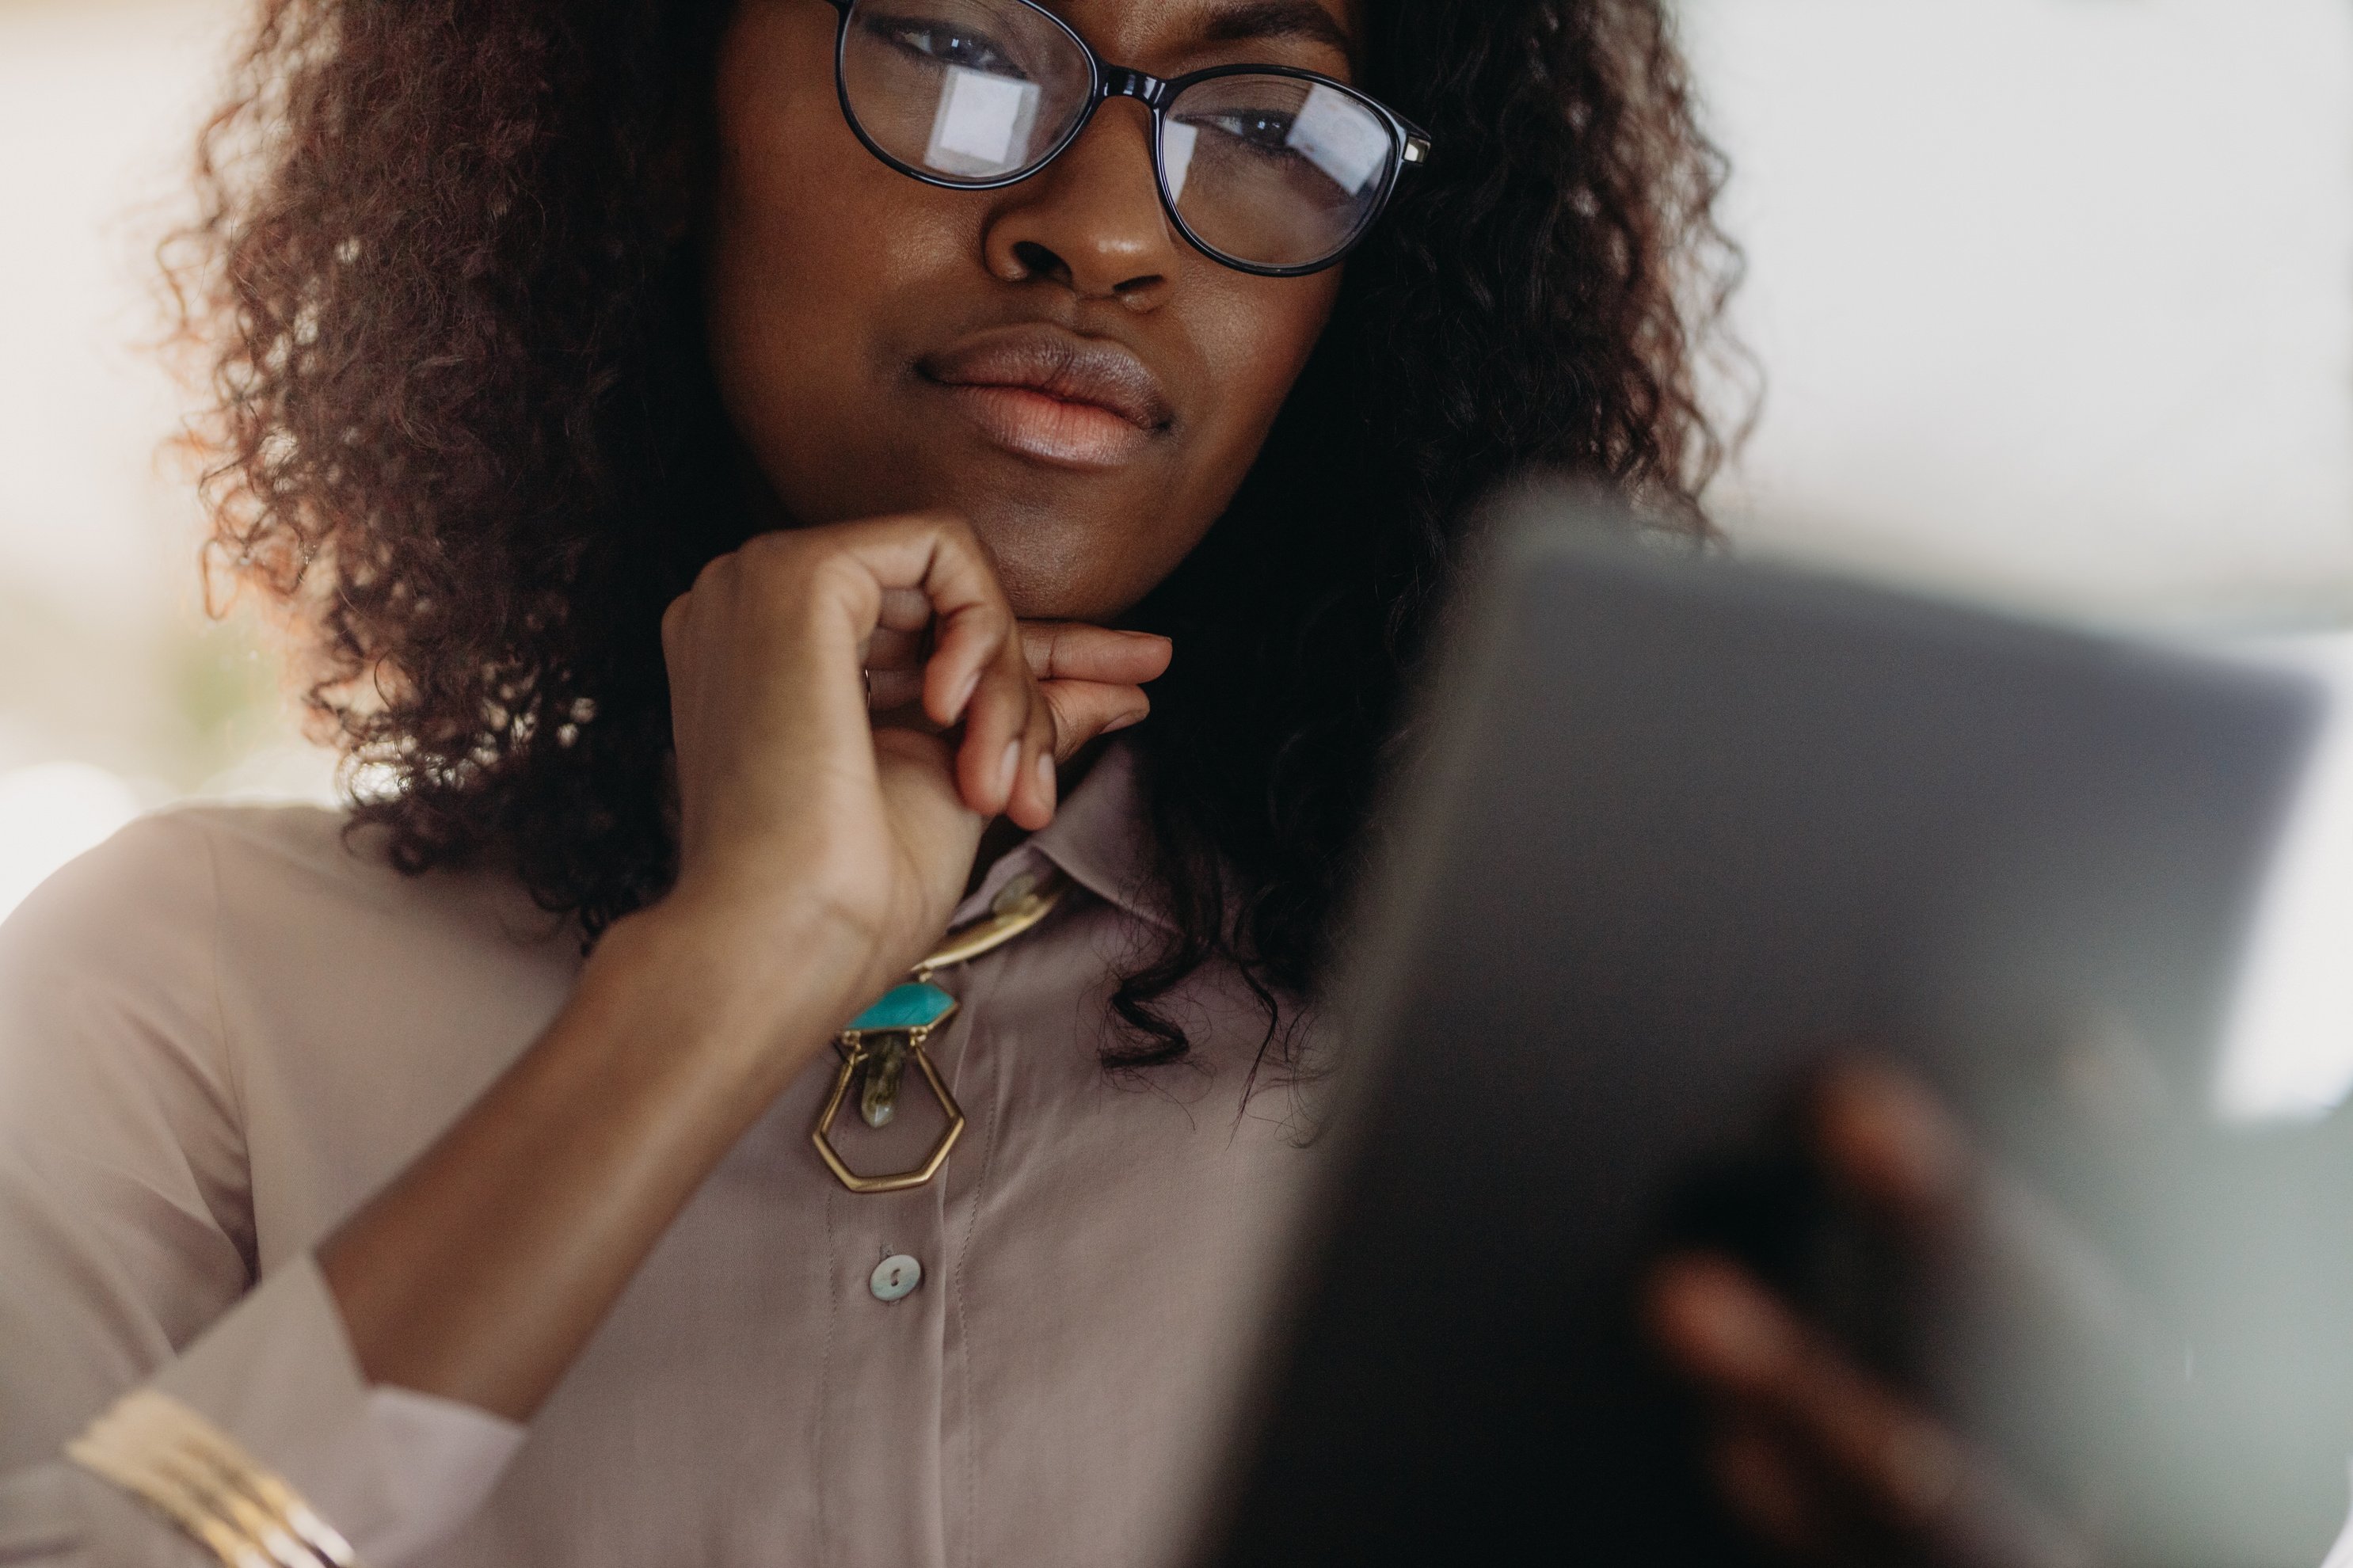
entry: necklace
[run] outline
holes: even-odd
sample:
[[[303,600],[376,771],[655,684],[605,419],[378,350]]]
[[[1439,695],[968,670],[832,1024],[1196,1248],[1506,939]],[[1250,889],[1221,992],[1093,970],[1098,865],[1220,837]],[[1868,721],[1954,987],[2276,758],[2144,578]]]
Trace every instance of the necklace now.
[[[965,1117],[925,1049],[926,1039],[958,1010],[958,1001],[930,981],[935,971],[969,962],[1009,942],[1039,924],[1054,910],[1069,889],[1067,881],[1051,870],[1042,878],[1017,874],[998,891],[987,915],[954,931],[910,973],[910,980],[894,986],[851,1021],[834,1042],[841,1061],[833,1087],[811,1132],[812,1141],[828,1167],[849,1192],[864,1194],[902,1191],[924,1185],[941,1170],[965,1128]],[[854,1082],[859,1085],[860,1116],[871,1127],[880,1129],[893,1118],[905,1068],[911,1058],[946,1115],[946,1126],[922,1164],[904,1172],[871,1176],[855,1173],[832,1145],[829,1131]]]

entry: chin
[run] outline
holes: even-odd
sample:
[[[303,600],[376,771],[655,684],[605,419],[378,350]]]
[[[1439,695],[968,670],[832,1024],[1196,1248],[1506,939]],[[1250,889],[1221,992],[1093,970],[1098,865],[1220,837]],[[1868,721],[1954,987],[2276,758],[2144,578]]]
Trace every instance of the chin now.
[[[860,482],[806,495],[779,486],[781,509],[787,514],[822,522],[924,510],[967,519],[990,554],[1015,613],[1024,619],[1109,622],[1133,606],[1182,557],[1185,540],[1169,538],[1164,495],[1127,493],[1137,488],[1070,482],[1071,476],[1023,471],[988,476],[997,482],[973,484],[968,464],[960,482],[944,482],[934,465],[907,460],[902,453],[898,460],[880,459],[859,474]],[[1158,563],[1175,546],[1174,558]]]
[[[1105,573],[1105,565],[1120,565],[1132,542],[1076,521],[1059,507],[1000,503],[960,506],[949,501],[944,508],[967,517],[997,563],[1001,581],[1017,616],[1030,619],[1103,619],[1127,606],[1122,589],[1125,572]]]
[[[1000,575],[1009,602],[1018,617],[1034,620],[1103,620],[1114,612],[1106,608],[1102,595],[1088,592],[1088,584],[1075,580],[1068,572],[1028,572],[1006,565],[1000,553]],[[996,542],[984,533],[983,537],[994,554],[998,552]]]

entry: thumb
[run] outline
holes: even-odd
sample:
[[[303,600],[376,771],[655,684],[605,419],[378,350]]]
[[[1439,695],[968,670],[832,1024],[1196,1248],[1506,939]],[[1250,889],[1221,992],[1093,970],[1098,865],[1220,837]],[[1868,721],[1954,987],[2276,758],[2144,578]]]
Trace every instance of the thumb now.
[[[1055,730],[1054,751],[1057,763],[1066,762],[1087,743],[1100,736],[1133,726],[1149,714],[1150,701],[1139,686],[1072,679],[1041,681],[1039,689],[1052,716]]]

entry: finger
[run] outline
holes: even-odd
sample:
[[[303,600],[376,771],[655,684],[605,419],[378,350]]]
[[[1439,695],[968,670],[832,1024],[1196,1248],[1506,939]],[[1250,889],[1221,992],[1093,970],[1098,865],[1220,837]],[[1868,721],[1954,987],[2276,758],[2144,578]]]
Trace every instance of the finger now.
[[[851,648],[865,650],[880,630],[912,631],[927,625],[932,628],[932,651],[925,668],[924,704],[933,721],[944,728],[957,723],[986,675],[1015,637],[1014,619],[991,561],[967,525],[945,515],[918,515],[831,526],[822,531],[827,557],[818,566],[851,625]],[[788,533],[762,537],[788,551],[801,541]],[[922,598],[921,614],[911,593]]]
[[[1831,1542],[1838,1533],[1832,1506],[1798,1458],[1769,1426],[1753,1418],[1736,1416],[1721,1422],[1708,1446],[1708,1467],[1736,1516],[1769,1544],[1794,1558],[1810,1562],[1826,1561]]]
[[[1058,793],[1055,749],[1055,728],[1052,710],[1042,691],[1032,683],[1032,697],[1022,736],[1022,759],[1013,796],[1008,802],[1007,816],[1018,826],[1032,831],[1044,827],[1053,816]]]
[[[1925,1546],[1931,1560],[1967,1568],[2084,1568],[2091,1560],[2086,1542],[2033,1502],[1995,1467],[1974,1457],[1943,1427],[1854,1365],[1829,1341],[1802,1323],[1755,1279],[1727,1259],[1696,1254],[1669,1259],[1654,1272],[1649,1294],[1649,1326],[1669,1357],[1750,1428],[1763,1428],[1777,1447],[1773,1460],[1747,1459],[1792,1470],[1810,1505],[1799,1516],[1834,1542],[1851,1535],[1857,1517]],[[1765,1503],[1759,1475],[1746,1477]]]
[[[1011,655],[996,661],[984,672],[964,713],[965,735],[957,755],[959,786],[971,808],[991,817],[1005,814],[1020,782],[1034,689],[1009,636],[1003,648]],[[931,689],[927,687],[926,710],[931,712]]]
[[[2178,1352],[2101,1253],[2056,1207],[1979,1152],[1954,1116],[1917,1079],[1882,1063],[1855,1059],[1831,1068],[1817,1084],[1811,1107],[1817,1144],[1834,1176],[1867,1205],[1898,1224],[1940,1268],[1936,1283],[1972,1308],[2005,1313],[2015,1332],[2029,1328],[2068,1346],[2075,1372],[2112,1364],[2168,1369]]]
[[[925,661],[930,650],[926,626],[912,631],[881,627],[874,633],[866,650],[865,664],[869,709],[876,712],[892,712],[917,704],[923,694]]]
[[[1694,1253],[1669,1257],[1654,1268],[1645,1290],[1644,1321],[1651,1337],[1676,1368],[1718,1396],[1749,1401],[1773,1386],[1782,1368],[1795,1352],[1778,1316],[1754,1311],[1745,1273],[1728,1260],[1713,1254]]]
[[[881,626],[886,606],[902,622],[913,622],[907,600],[891,590],[918,588],[928,608],[933,648],[923,670],[923,711],[938,727],[965,726],[955,762],[959,791],[971,809],[987,816],[1003,812],[1035,691],[1019,650],[1015,621],[990,558],[967,525],[951,517],[921,516],[841,526],[832,536],[871,583],[861,603],[856,634],[862,647]]]
[[[1057,763],[1067,763],[1077,752],[1097,737],[1134,726],[1150,714],[1150,700],[1139,686],[1079,680],[1047,681],[1039,689],[1050,711],[1053,727],[1053,752]]]
[[[1886,1519],[1858,1516],[1850,1489],[1819,1470],[1788,1436],[1753,1411],[1721,1417],[1706,1451],[1709,1469],[1736,1517],[1770,1545],[1796,1561],[1810,1563],[1936,1563],[1941,1568],[2093,1568],[2097,1559],[2082,1534],[2062,1526],[1986,1468],[1970,1468],[1944,1519],[1926,1528],[1892,1527]]]
[[[1834,1176],[1871,1206],[1903,1224],[1917,1228],[1949,1229],[1966,1218],[1979,1166],[1968,1137],[1935,1096],[1909,1074],[1874,1061],[1857,1059],[1833,1065],[1816,1084],[1810,1109],[1817,1145]]]
[[[902,636],[922,633],[929,625],[934,610],[931,599],[922,588],[913,586],[885,586],[878,607],[877,624],[881,631]]]
[[[995,687],[991,708],[997,723],[980,738],[996,746],[1017,730],[1030,682],[1019,657],[1017,626],[992,563],[968,528],[959,522],[942,522],[933,530],[923,584],[932,606],[932,652],[925,667],[924,708],[933,721],[945,728],[966,719],[968,708],[984,688]]]
[[[1039,681],[1077,680],[1130,686],[1143,685],[1166,672],[1174,651],[1170,639],[1152,634],[1113,629],[1078,622],[1023,621],[1020,627],[1024,654],[1032,676]]]
[[[870,668],[867,673],[868,706],[875,713],[894,713],[916,706],[921,700],[923,689],[923,677],[921,669]]]
[[[1690,1254],[1662,1265],[1652,1287],[1652,1325],[1668,1353],[1703,1385],[1791,1431],[1838,1478],[1867,1499],[1877,1516],[1911,1530],[1930,1529],[1948,1521],[1962,1487],[1965,1460],[1960,1447],[1944,1430],[1862,1372],[1831,1344],[1803,1323],[1747,1272],[1724,1258]]]
[[[871,670],[892,669],[920,670],[930,651],[928,640],[922,630],[910,631],[879,628],[870,639],[864,656],[866,668]]]

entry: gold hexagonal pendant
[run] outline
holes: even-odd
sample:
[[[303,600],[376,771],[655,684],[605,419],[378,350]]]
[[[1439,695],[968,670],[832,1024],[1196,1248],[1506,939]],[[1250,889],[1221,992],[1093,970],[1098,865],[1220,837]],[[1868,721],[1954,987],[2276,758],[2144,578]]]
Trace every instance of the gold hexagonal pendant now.
[[[919,982],[897,987],[860,1016],[837,1040],[842,1059],[832,1090],[811,1133],[813,1143],[831,1173],[852,1193],[867,1194],[905,1190],[927,1184],[941,1169],[965,1128],[965,1117],[925,1049],[927,1037],[957,1010],[955,1000],[936,987]],[[878,1128],[892,1119],[902,1064],[911,1058],[946,1115],[946,1125],[923,1162],[913,1170],[867,1177],[852,1171],[830,1142],[829,1131],[853,1084],[863,1078],[866,1085],[860,1097],[862,1119]]]
[[[912,973],[909,981],[897,985],[862,1013],[836,1039],[842,1061],[831,1092],[813,1129],[811,1140],[829,1171],[853,1194],[880,1194],[921,1186],[936,1176],[962,1132],[966,1119],[923,1047],[928,1036],[957,1011],[957,1000],[930,982],[934,970],[968,962],[994,951],[1038,925],[1059,905],[1070,885],[1057,869],[1039,875],[1017,874],[997,893],[987,915],[951,932]],[[945,1113],[948,1124],[922,1164],[912,1171],[866,1177],[851,1171],[830,1142],[829,1132],[853,1083],[861,1083],[859,1109],[868,1126],[881,1128],[892,1119],[906,1061],[912,1058]]]

